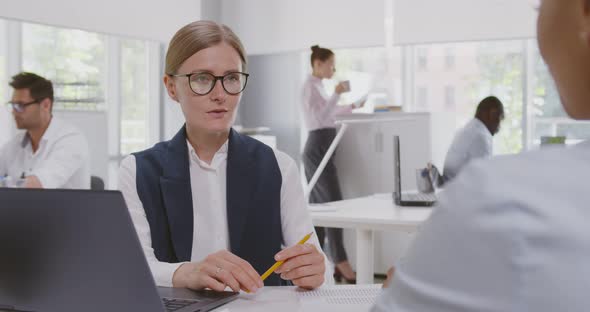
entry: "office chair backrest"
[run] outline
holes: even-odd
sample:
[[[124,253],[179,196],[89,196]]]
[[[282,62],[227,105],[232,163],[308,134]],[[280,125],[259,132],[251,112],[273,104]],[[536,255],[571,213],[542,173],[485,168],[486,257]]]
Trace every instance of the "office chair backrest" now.
[[[91,176],[91,180],[90,187],[91,190],[100,191],[104,190],[105,188],[104,182],[100,177],[96,176]]]

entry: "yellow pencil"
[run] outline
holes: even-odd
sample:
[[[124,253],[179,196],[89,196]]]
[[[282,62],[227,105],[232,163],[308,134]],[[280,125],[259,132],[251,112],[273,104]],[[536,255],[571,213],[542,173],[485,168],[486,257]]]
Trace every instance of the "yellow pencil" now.
[[[282,260],[277,262],[266,271],[261,277],[262,281],[263,281],[279,267],[284,263],[284,260]],[[313,233],[314,232],[311,232],[303,237],[297,244],[299,245],[303,244],[310,238]]]

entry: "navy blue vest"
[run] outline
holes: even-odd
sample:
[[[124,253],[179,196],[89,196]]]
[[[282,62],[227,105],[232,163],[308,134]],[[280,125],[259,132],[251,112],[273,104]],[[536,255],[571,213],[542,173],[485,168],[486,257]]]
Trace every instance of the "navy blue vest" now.
[[[239,134],[232,129],[229,136],[227,167],[227,211],[230,245],[230,251],[250,263],[260,275],[274,264],[274,255],[281,250],[281,245],[283,241],[280,210],[280,193],[282,182],[282,177],[275,155],[271,148],[256,140]],[[193,241],[193,207],[189,168],[189,160],[185,126],[169,141],[159,143],[147,150],[134,154],[136,159],[136,181],[138,194],[143,206],[150,226],[152,246],[159,261],[173,263],[190,261]],[[278,275],[274,274],[264,281],[266,286],[288,285]]]

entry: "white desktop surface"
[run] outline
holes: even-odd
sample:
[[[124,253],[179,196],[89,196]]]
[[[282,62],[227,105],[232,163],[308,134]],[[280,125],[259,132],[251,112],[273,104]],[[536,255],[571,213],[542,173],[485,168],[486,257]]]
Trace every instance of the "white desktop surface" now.
[[[373,260],[374,254],[374,231],[401,231],[409,233],[416,232],[421,224],[426,221],[432,212],[432,208],[412,207],[400,207],[394,204],[392,194],[379,194],[371,196],[316,205],[310,205],[310,212],[314,226],[345,228],[355,229],[357,238],[357,284],[373,284],[374,266]]]
[[[342,285],[324,286],[317,290],[309,291],[293,286],[273,287],[264,287],[255,294],[240,293],[237,299],[214,310],[214,312],[263,312],[270,311],[291,312],[310,311],[333,312],[360,312],[369,311],[374,304],[375,294],[380,293],[381,285],[376,284],[359,286],[355,285]],[[309,293],[307,294],[320,293],[326,290],[330,292],[337,292],[341,294],[337,296],[331,296],[303,297],[301,293]]]

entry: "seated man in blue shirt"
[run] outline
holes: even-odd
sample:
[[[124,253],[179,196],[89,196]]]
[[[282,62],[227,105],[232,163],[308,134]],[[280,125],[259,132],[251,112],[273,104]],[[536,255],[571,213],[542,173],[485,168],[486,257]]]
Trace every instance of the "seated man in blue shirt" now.
[[[504,118],[504,111],[502,102],[493,95],[482,100],[477,107],[475,118],[469,122],[466,126],[457,133],[446,156],[444,167],[444,181],[446,182],[455,178],[462,168],[472,160],[474,159],[491,157],[493,153],[493,144],[492,137],[499,131],[501,122]]]

